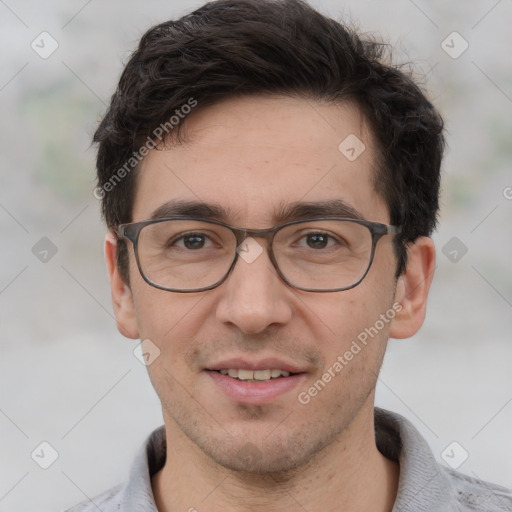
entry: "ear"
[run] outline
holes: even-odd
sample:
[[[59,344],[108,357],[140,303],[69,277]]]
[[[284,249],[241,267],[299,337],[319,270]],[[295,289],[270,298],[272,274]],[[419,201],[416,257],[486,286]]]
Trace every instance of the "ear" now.
[[[399,339],[411,337],[419,330],[425,318],[428,294],[435,270],[435,247],[431,238],[421,237],[413,244],[408,247],[408,258],[405,272],[399,277],[395,294],[395,301],[401,305],[401,309],[396,314],[391,323],[389,334],[390,337]]]
[[[134,339],[139,338],[138,329],[133,299],[131,289],[125,282],[120,272],[117,262],[117,238],[113,232],[109,231],[106,235],[105,240],[104,249],[107,268],[110,280],[112,302],[118,330],[126,337]]]

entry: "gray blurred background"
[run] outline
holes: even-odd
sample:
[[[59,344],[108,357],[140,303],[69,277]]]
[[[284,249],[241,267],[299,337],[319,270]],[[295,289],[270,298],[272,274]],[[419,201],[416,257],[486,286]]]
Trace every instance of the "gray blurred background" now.
[[[102,250],[104,229],[94,195],[94,151],[89,142],[126,61],[143,32],[152,25],[196,8],[202,2],[67,0],[0,0],[0,235],[0,511],[59,511],[124,480],[135,452],[151,430],[162,423],[160,408],[143,365],[132,354],[138,342],[124,339],[115,329]],[[485,0],[430,2],[420,0],[352,1],[311,1],[325,13],[357,23],[363,32],[379,33],[393,45],[398,62],[415,61],[418,76],[445,117],[449,147],[444,164],[441,222],[435,237],[439,261],[429,304],[429,316],[420,334],[409,340],[391,341],[378,387],[378,404],[407,416],[428,440],[438,460],[470,475],[512,487],[512,258],[512,67],[510,63],[512,4],[509,0]]]

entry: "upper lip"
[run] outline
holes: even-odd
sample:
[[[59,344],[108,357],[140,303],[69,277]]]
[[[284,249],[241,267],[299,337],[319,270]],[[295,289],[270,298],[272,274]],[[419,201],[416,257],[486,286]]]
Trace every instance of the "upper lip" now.
[[[296,365],[287,362],[280,359],[272,358],[268,358],[255,361],[256,360],[249,361],[248,359],[240,358],[229,358],[231,359],[221,360],[205,369],[210,370],[233,369],[240,369],[256,371],[258,370],[277,369],[283,370],[292,373],[303,373],[305,370]]]

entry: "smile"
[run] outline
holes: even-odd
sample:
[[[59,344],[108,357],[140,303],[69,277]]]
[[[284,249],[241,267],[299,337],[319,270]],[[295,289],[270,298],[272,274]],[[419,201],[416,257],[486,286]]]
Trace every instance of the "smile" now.
[[[219,370],[206,370],[205,372],[213,381],[215,391],[220,393],[235,402],[250,405],[262,405],[274,403],[281,397],[295,388],[303,385],[306,378],[307,374],[303,372],[299,373],[291,373],[287,371],[278,369],[255,370],[237,369],[223,369]]]
[[[227,375],[230,377],[245,381],[265,381],[282,377],[286,377],[290,376],[290,372],[284,370],[276,369],[257,370],[255,371],[243,369],[233,369],[223,369],[219,370],[222,375]]]

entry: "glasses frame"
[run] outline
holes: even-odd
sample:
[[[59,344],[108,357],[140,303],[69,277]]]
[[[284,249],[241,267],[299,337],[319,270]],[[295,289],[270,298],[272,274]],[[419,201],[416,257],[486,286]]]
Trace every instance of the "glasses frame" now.
[[[401,233],[401,227],[359,219],[340,217],[323,217],[304,219],[299,219],[280,224],[271,228],[263,229],[249,229],[236,227],[216,220],[193,217],[175,216],[148,220],[132,223],[120,224],[115,231],[119,239],[127,239],[133,244],[135,257],[139,272],[146,283],[156,288],[167,291],[179,293],[193,293],[211,290],[221,285],[228,277],[233,270],[238,260],[239,253],[236,249],[233,261],[223,278],[210,286],[194,289],[176,289],[164,287],[153,282],[145,275],[140,262],[138,247],[139,236],[142,229],[148,225],[177,220],[187,220],[203,222],[218,225],[230,229],[235,236],[237,249],[247,237],[264,238],[267,242],[267,251],[269,258],[281,279],[291,287],[303,291],[321,293],[345,291],[358,286],[368,274],[374,260],[375,251],[377,242],[385,235],[395,235]],[[320,290],[297,286],[290,282],[282,272],[278,264],[273,251],[273,241],[277,232],[283,228],[291,225],[308,222],[325,221],[325,220],[346,221],[359,224],[366,227],[370,231],[372,239],[372,247],[368,266],[360,279],[350,286],[339,288]]]

